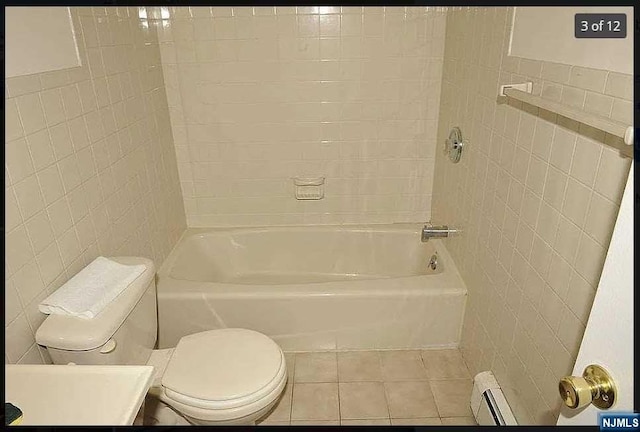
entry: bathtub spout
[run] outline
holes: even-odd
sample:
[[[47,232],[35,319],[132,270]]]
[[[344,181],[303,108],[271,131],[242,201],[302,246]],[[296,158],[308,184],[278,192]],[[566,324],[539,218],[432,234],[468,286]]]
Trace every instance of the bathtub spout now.
[[[444,238],[448,237],[452,234],[459,232],[455,229],[451,229],[446,225],[441,225],[437,226],[426,224],[422,230],[421,241],[424,242],[428,241],[431,238]]]

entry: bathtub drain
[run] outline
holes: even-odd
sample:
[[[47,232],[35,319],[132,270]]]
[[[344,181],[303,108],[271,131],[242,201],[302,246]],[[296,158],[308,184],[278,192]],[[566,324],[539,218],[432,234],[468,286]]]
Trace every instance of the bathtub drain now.
[[[430,259],[429,264],[429,268],[430,266],[431,270],[436,270],[438,262],[437,261],[437,254],[433,254]]]

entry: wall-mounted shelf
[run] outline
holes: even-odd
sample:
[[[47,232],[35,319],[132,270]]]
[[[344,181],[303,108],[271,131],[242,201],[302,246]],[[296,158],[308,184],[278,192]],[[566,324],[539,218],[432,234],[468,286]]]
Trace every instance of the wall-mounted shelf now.
[[[504,85],[500,87],[500,96],[505,96],[554,112],[563,116],[622,138],[627,145],[633,145],[634,141],[634,127],[608,118],[586,112],[580,109],[572,107],[531,94],[531,83]]]

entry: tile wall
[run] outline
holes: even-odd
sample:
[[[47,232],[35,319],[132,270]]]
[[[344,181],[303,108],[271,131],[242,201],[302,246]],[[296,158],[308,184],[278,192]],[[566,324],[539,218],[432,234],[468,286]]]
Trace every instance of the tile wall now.
[[[166,88],[188,226],[261,225],[424,221],[429,220],[446,11],[442,8],[362,7],[187,7],[156,10],[164,25],[159,35]],[[325,198],[319,201],[296,201],[291,177],[303,177],[326,176]]]
[[[439,148],[436,155],[432,221],[461,228],[465,234],[446,242],[468,288],[469,294],[460,349],[473,374],[483,370],[493,370],[502,386],[520,423],[555,424],[561,401],[557,389],[558,379],[572,371],[599,279],[631,160],[620,155],[621,140],[536,107],[497,100],[498,85],[533,80],[534,94],[632,124],[632,76],[613,72],[516,58],[507,56],[512,8],[452,8],[447,17],[438,142],[443,142],[452,126],[460,126],[469,143],[459,164],[452,164]]]
[[[186,226],[164,87],[158,42],[153,20],[141,19],[138,8],[71,8],[83,67],[6,79],[5,91],[6,119],[5,153],[6,157],[5,176],[5,363],[50,363],[48,355],[35,344],[34,333],[46,316],[38,312],[38,303],[99,255],[137,255],[151,258],[159,265],[171,249]]]

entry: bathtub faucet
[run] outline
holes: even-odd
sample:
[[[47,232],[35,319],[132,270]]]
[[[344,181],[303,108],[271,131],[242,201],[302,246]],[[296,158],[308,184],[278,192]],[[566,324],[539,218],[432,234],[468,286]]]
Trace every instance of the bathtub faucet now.
[[[436,225],[426,224],[422,230],[421,241],[424,242],[428,241],[431,238],[443,238],[447,237],[458,232],[459,231],[455,229],[451,229],[446,225]]]

